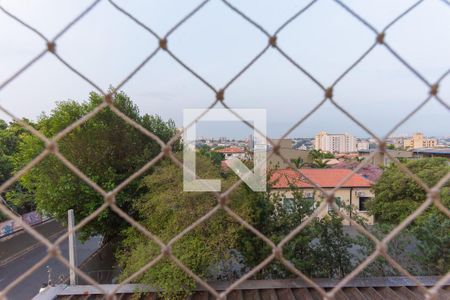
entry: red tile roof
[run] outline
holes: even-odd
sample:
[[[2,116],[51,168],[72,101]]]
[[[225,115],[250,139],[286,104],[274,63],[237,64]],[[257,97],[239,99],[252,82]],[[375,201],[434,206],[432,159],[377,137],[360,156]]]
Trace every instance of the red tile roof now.
[[[314,187],[305,177],[316,183],[322,187],[335,187],[353,171],[346,169],[300,169],[302,176],[299,172],[292,169],[279,169],[274,172],[269,180],[272,185],[272,188],[289,188],[293,186],[301,188],[310,188]],[[340,185],[343,187],[371,187],[372,182],[358,174],[354,174],[344,183]]]
[[[243,153],[246,151],[242,148],[238,147],[226,147],[228,148],[218,149],[220,150],[215,150],[216,152],[221,153]]]

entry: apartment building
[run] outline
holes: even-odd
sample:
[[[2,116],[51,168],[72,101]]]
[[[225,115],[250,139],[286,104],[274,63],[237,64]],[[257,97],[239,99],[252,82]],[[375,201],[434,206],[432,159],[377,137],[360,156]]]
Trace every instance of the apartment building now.
[[[406,139],[404,141],[404,148],[409,149],[428,148],[432,148],[436,147],[437,143],[437,139],[433,138],[425,138],[423,134],[424,133],[417,133],[413,134],[412,138]]]
[[[340,184],[345,178],[351,174],[352,170],[348,169],[301,169],[302,175],[297,171],[290,169],[280,169],[272,173],[269,183],[271,184],[272,193],[280,197],[280,201],[287,204],[294,199],[294,190],[300,190],[305,198],[309,198],[313,199],[317,205],[324,200],[323,194],[315,189],[315,187],[305,178],[308,178],[320,186],[327,191],[333,190],[336,186],[340,185],[340,188],[335,191],[336,202],[339,207],[351,205],[355,209],[357,214],[365,219],[368,224],[374,224],[374,217],[367,213],[366,202],[375,196],[371,190],[373,182],[358,174],[353,174],[345,183]],[[325,217],[332,209],[329,205],[328,209],[323,210],[318,216],[320,218]],[[343,224],[348,225],[348,221],[344,219]]]
[[[357,152],[357,139],[349,133],[337,134],[329,134],[324,131],[320,131],[315,137],[314,148],[317,150],[321,150],[327,152],[338,153],[342,153]]]

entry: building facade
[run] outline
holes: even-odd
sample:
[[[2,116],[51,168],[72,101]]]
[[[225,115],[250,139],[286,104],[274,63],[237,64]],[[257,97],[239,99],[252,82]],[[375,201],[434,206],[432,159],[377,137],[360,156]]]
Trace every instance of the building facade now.
[[[337,134],[329,134],[324,131],[320,131],[315,137],[314,148],[317,150],[321,150],[327,152],[338,153],[342,153],[357,152],[357,139],[349,133]]]
[[[227,147],[222,149],[216,150],[215,151],[215,152],[223,154],[226,160],[234,158],[243,159],[247,159],[248,157],[244,148],[237,147],[231,146],[232,147]]]
[[[437,139],[433,138],[425,138],[423,134],[424,133],[417,133],[413,134],[412,138],[406,139],[404,141],[404,148],[409,149],[428,148],[432,148],[436,147],[437,143]]]
[[[374,195],[371,190],[373,182],[358,174],[350,175],[353,170],[345,169],[301,169],[302,175],[297,171],[290,169],[281,169],[276,171],[272,174],[269,182],[272,188],[271,193],[287,204],[294,199],[294,195],[296,191],[301,191],[304,198],[309,198],[313,199],[317,207],[321,202],[325,200],[324,195],[313,186],[306,178],[307,178],[319,185],[327,192],[333,190],[336,186],[341,185],[335,192],[335,197],[336,203],[344,212],[344,206],[351,206],[358,216],[364,218],[369,225],[374,224],[374,217],[367,213],[366,204]],[[332,211],[332,207],[330,205],[317,216],[321,219]],[[339,184],[348,176],[351,176],[344,184]],[[349,225],[348,220],[344,220],[342,224]]]

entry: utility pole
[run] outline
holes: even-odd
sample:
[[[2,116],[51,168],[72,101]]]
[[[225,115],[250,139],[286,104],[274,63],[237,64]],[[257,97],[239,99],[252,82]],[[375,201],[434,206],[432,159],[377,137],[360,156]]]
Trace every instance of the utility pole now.
[[[72,267],[76,267],[76,258],[75,237],[75,232],[71,232],[68,237],[69,239],[69,260],[70,264]],[[73,209],[69,209],[71,210],[68,210],[68,231],[70,232],[75,226],[74,212]],[[77,284],[76,275],[75,271],[72,268],[69,270],[70,274],[70,285],[75,285]]]

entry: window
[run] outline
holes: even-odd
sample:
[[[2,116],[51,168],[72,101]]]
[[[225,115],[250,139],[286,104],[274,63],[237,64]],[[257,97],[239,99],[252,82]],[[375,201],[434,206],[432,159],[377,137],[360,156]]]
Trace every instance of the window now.
[[[359,211],[367,211],[366,205],[366,201],[367,201],[371,198],[369,197],[359,197]]]

